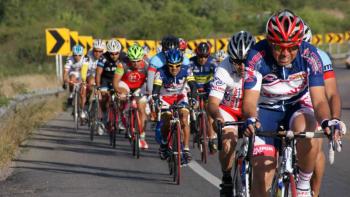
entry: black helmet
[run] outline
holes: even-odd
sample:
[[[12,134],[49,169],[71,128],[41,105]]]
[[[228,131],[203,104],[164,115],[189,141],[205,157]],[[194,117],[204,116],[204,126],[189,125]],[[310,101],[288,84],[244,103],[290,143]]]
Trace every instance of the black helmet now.
[[[179,48],[179,39],[177,37],[170,35],[166,36],[162,39],[161,46],[162,44],[162,50],[164,51],[168,51],[166,50],[172,49]]]
[[[210,49],[211,47],[209,43],[207,42],[203,42],[199,43],[195,51],[197,56],[209,56],[210,54]]]

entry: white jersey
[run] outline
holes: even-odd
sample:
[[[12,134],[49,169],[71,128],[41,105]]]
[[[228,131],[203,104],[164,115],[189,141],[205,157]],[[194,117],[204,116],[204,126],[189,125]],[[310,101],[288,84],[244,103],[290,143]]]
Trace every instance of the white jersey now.
[[[91,76],[95,76],[97,65],[99,59],[96,59],[94,55],[93,54],[93,50],[90,50],[87,55],[89,58],[90,63],[89,66],[88,72],[88,76],[93,75]]]
[[[80,59],[80,61],[76,62],[73,56],[69,56],[66,61],[66,63],[64,67],[66,71],[67,70],[70,74],[70,72],[80,72],[82,65],[86,63],[89,64],[89,58],[85,56]]]
[[[241,112],[242,101],[243,93],[243,77],[240,77],[237,72],[233,65],[229,62],[229,58],[227,57],[220,63],[214,75],[214,79],[211,86],[211,90],[209,95],[217,98],[221,100],[221,107],[223,107],[231,110],[229,111],[234,111],[240,114]]]

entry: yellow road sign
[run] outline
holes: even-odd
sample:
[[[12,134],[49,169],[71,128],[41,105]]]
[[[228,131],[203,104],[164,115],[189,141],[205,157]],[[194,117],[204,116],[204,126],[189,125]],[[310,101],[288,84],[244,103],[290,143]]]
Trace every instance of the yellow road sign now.
[[[323,44],[323,35],[321,34],[314,34],[313,36],[312,34],[312,39],[311,43],[315,45],[318,45]]]
[[[73,47],[74,46],[78,44],[78,38],[79,36],[77,31],[70,31],[70,47],[71,51]]]
[[[227,51],[227,46],[229,39],[230,38],[223,38],[219,39],[216,39],[216,46],[215,44],[216,51],[223,50]]]
[[[328,43],[333,44],[338,43],[342,43],[343,39],[343,35],[339,33],[327,33],[325,36],[325,42]]]
[[[65,55],[69,53],[70,51],[69,33],[69,29],[65,28],[51,28],[45,30],[46,38],[46,47],[47,55],[57,55],[55,54]]]
[[[350,41],[350,32],[345,32],[344,35],[344,41]]]
[[[91,36],[79,36],[78,39],[78,43],[84,47],[84,54],[86,55],[89,50],[92,49],[93,37]]]
[[[127,51],[126,40],[125,38],[114,38],[117,40],[121,43],[122,47],[122,49],[125,53]]]

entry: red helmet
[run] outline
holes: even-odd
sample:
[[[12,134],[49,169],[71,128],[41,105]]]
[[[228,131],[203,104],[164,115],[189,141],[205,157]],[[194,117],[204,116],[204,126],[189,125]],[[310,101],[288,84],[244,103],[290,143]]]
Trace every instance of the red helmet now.
[[[266,29],[267,39],[268,40],[272,43],[287,47],[300,44],[302,42],[304,35],[304,25],[302,19],[298,16],[297,16],[292,12],[288,10],[283,10],[270,17],[266,25]]]
[[[187,43],[184,39],[180,38],[179,39],[179,48],[181,51],[185,51],[187,47]]]

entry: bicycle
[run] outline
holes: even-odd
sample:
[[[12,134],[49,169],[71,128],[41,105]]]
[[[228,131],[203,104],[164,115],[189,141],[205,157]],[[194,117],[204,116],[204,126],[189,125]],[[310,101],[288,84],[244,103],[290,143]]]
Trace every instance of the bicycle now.
[[[95,85],[94,87],[93,85],[91,94],[89,98],[89,104],[88,108],[89,116],[88,121],[90,129],[90,140],[92,141],[94,140],[94,136],[97,131],[99,126],[100,126],[101,122],[100,122],[102,115],[101,109],[99,103],[99,94]]]
[[[109,90],[109,91],[108,97],[109,105],[107,109],[107,130],[109,134],[109,138],[110,144],[113,148],[116,148],[116,133],[119,132],[119,128],[117,125],[119,121],[119,101],[114,93],[114,90]]]
[[[208,139],[207,137],[209,124],[208,126],[208,120],[205,108],[205,102],[204,100],[208,93],[204,92],[199,92],[197,94],[199,98],[199,106],[197,110],[194,110],[194,106],[191,106],[191,110],[190,108],[191,114],[191,129],[194,129],[193,140],[193,147],[195,147],[195,143],[197,143],[197,146],[201,153],[201,160],[202,162],[207,163],[208,148]]]
[[[244,197],[249,197],[251,188],[252,178],[252,165],[251,160],[253,153],[254,135],[249,137],[243,136],[243,129],[238,128],[238,139],[241,140],[241,143],[238,142],[235,149],[235,157],[233,175],[233,196]],[[218,121],[216,121],[216,125],[218,130],[218,150],[221,151],[222,149],[222,129],[227,126],[240,126],[245,123],[242,121],[233,122],[231,121],[227,121],[222,124]]]
[[[290,196],[293,197],[297,197],[297,193],[296,188],[298,168],[297,163],[297,158],[296,143],[295,139],[300,138],[309,138],[307,139],[315,138],[319,138],[328,137],[322,132],[311,132],[307,131],[298,133],[288,130],[289,131],[267,132],[259,132],[258,136],[269,137],[280,139],[282,143],[278,150],[279,155],[278,159],[276,172],[274,177],[270,191],[270,197],[286,197]],[[334,141],[334,127],[331,127],[330,141]],[[331,146],[330,149],[334,150],[335,147]]]
[[[180,122],[179,114],[179,110],[188,106],[183,105],[179,105],[176,101],[175,103],[171,105],[167,111],[170,111],[171,115],[170,126],[170,132],[168,133],[167,140],[167,144],[168,148],[170,151],[170,156],[167,161],[168,161],[169,173],[171,175],[173,175],[173,181],[178,185],[180,184],[181,174],[181,163],[183,155],[183,147],[181,142],[182,138],[182,130]]]
[[[143,131],[143,129],[141,126],[141,122],[139,112],[138,110],[136,98],[140,98],[144,96],[142,93],[128,93],[130,94],[126,95],[128,108],[127,110],[126,133],[128,134],[130,142],[132,146],[132,155],[139,159],[140,155],[140,149],[139,145],[140,141],[140,135]]]
[[[75,128],[74,126],[75,132],[78,132],[79,126],[79,121],[81,121],[80,118],[79,114],[81,113],[80,104],[80,83],[74,83],[73,90],[73,112],[72,112],[75,124]]]

